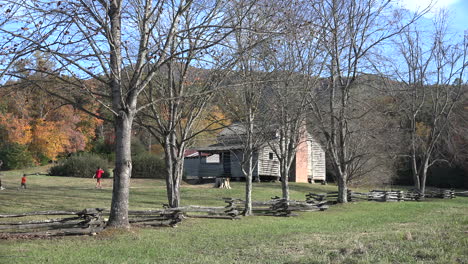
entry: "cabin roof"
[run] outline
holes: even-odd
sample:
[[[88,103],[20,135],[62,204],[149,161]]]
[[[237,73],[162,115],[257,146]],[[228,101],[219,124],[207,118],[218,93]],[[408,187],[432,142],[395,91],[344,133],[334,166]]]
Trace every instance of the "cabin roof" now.
[[[185,149],[184,156],[186,158],[191,158],[198,157],[199,155],[199,150],[195,149],[187,149],[186,151]],[[206,157],[211,155],[212,154],[208,153],[201,152],[200,155],[202,157]]]
[[[243,149],[245,145],[241,144],[230,144],[228,145],[220,143],[219,143],[208,146],[197,148],[198,151],[211,152],[216,152],[227,151]]]

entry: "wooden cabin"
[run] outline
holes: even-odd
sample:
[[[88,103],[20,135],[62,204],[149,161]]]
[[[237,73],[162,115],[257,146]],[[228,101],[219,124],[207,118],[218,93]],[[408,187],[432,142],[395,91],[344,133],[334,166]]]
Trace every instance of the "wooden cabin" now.
[[[220,132],[217,138],[218,143],[206,147],[202,147],[190,150],[190,154],[185,156],[184,167],[184,172],[186,176],[200,178],[229,177],[233,180],[240,180],[244,178],[241,167],[241,161],[243,157],[243,149],[242,138],[245,134],[241,125],[237,124],[233,124]],[[325,152],[321,146],[308,132],[299,146],[296,153],[296,157],[291,168],[289,179],[292,182],[309,182],[313,183],[318,181],[325,182]],[[260,144],[254,156],[254,161],[256,165],[254,171],[254,178],[260,175],[261,180],[278,180],[280,176],[278,160],[270,146],[278,140],[273,132],[268,142]]]

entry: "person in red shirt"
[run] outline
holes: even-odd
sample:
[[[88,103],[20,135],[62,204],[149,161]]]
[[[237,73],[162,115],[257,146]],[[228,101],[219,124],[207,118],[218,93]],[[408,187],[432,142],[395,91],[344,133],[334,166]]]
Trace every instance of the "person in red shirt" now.
[[[27,189],[26,188],[26,175],[23,175],[22,179],[21,177],[21,188]]]
[[[100,167],[98,167],[93,177],[94,178],[98,179],[97,180],[96,184],[96,188],[102,188],[101,183],[102,176],[104,172]]]

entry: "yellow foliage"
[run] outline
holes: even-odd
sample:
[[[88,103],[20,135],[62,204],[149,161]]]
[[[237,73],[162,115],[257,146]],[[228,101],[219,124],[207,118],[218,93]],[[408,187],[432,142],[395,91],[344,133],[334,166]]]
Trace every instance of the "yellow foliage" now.
[[[29,144],[32,139],[32,128],[29,124],[29,120],[22,118],[16,118],[13,114],[9,113],[0,114],[0,126],[4,128],[7,137],[5,140],[23,145]]]
[[[63,121],[47,121],[39,119],[36,122],[34,126],[32,142],[30,148],[35,151],[41,153],[50,159],[55,160],[59,154],[64,153],[66,148],[70,143],[69,138],[66,132],[60,128],[65,125]]]
[[[77,131],[79,131],[84,137],[85,142],[86,146],[86,149],[89,150],[92,148],[92,144],[88,144],[95,138],[96,134],[95,132],[97,127],[103,123],[103,120],[99,119],[88,114],[82,111],[76,110],[76,115],[78,115],[80,119],[80,121],[77,125]]]

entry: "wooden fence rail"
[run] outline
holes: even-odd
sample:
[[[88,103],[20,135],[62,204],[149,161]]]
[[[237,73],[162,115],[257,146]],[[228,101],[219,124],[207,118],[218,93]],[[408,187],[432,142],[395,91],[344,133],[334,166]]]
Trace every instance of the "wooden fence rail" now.
[[[317,203],[336,204],[338,201],[338,192],[328,192],[326,193],[318,193],[320,194],[310,193],[306,194],[306,201],[309,203]],[[348,189],[347,195],[347,199],[348,201],[352,201],[352,191]]]
[[[103,209],[95,208],[91,208],[80,211],[45,211],[16,214],[10,214],[0,215],[0,219],[9,220],[0,222],[0,237],[7,236],[54,236],[77,235],[88,235],[100,232],[104,228],[105,224],[102,214]],[[16,222],[11,220],[20,217],[31,217],[38,218],[33,220]],[[49,216],[71,216],[74,215],[73,217],[69,217],[50,219],[40,219]]]
[[[454,195],[457,196],[468,197],[468,191],[462,191],[458,192],[454,192]]]
[[[169,226],[174,227],[183,220],[184,217],[182,212],[176,208],[173,210],[159,210],[137,211],[128,211],[129,217],[129,223],[140,226]]]
[[[438,198],[447,199],[451,199],[455,198],[455,194],[454,190],[450,190],[438,189],[436,190],[432,190],[428,191],[425,193],[425,197],[430,198]]]
[[[402,191],[387,191],[377,190],[373,190],[368,193],[368,201],[387,202],[397,202],[404,201],[405,199],[405,193]]]
[[[262,216],[282,216],[286,217],[291,216],[295,216],[298,215],[292,212],[302,212],[323,211],[329,208],[325,203],[310,203],[301,201],[287,200],[282,198],[276,197],[272,197],[272,199],[268,201],[252,201],[252,211],[253,215]],[[224,198],[226,202],[232,204],[239,211],[245,211],[245,201],[240,199]]]
[[[44,211],[13,214],[0,214],[0,238],[14,236],[53,236],[76,235],[86,235],[98,233],[104,229],[105,225],[103,214],[108,214],[108,210],[97,208],[92,208],[79,211]],[[227,205],[210,207],[193,205],[174,208],[170,208],[166,206],[162,209],[154,210],[129,211],[129,222],[134,225],[153,226],[175,226],[185,218],[240,219],[240,214],[245,208],[245,200],[229,198],[223,198]],[[306,201],[285,200],[279,197],[273,197],[268,201],[252,201],[252,210],[254,215],[275,216],[295,216],[294,212],[324,211],[328,208],[328,204],[337,202],[338,192],[320,193],[321,194],[310,193],[306,195]],[[451,190],[440,190],[430,190],[424,195],[417,191],[395,191],[373,190],[367,193],[348,191],[348,201],[357,201],[362,200],[388,202],[393,201],[418,201],[425,197],[438,198],[453,198],[457,195],[468,195],[468,192],[455,192]],[[32,220],[24,221],[13,221],[14,219],[32,217]],[[62,218],[47,218],[52,216],[62,216]]]
[[[463,196],[464,195],[468,196],[468,192],[455,192],[452,190],[437,189],[439,190],[431,190],[423,194],[416,190],[411,190],[407,191],[397,190],[396,191],[392,190],[388,191],[384,190],[373,190],[367,193],[357,192],[349,190],[347,196],[349,202],[362,200],[369,201],[390,202],[413,201],[419,201],[425,198],[434,198],[453,199],[457,195]],[[318,193],[320,194],[312,193],[306,194],[306,201],[309,203],[315,203],[317,204],[322,203],[335,204],[337,201],[338,192],[329,192],[327,193]]]
[[[139,225],[162,226],[175,226],[185,218],[200,218],[223,219],[239,219],[239,212],[233,206],[228,204],[226,207],[217,207],[199,206],[193,205],[174,208],[165,207],[164,209],[156,210],[134,211],[129,211],[129,222]]]

